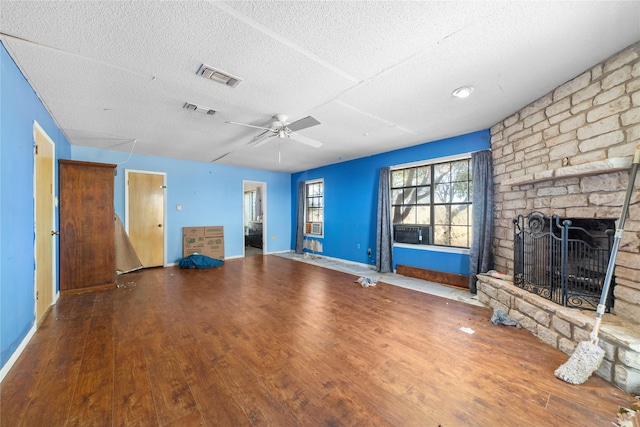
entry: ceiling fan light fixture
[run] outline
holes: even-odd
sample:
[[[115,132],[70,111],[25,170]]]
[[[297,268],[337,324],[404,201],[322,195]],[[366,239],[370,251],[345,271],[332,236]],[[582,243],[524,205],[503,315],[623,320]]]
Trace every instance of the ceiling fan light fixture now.
[[[227,73],[205,64],[202,64],[199,68],[196,74],[219,83],[235,88],[242,80],[242,79],[231,75]]]
[[[466,98],[471,95],[474,89],[473,86],[463,86],[456,89],[452,92],[452,96],[456,97],[457,98]]]

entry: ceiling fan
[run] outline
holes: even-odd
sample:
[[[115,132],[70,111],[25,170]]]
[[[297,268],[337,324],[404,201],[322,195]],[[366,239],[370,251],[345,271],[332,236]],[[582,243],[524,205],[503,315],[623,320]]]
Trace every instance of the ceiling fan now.
[[[225,123],[264,130],[263,132],[253,138],[251,142],[254,148],[266,144],[271,137],[277,137],[283,139],[289,139],[317,148],[322,146],[323,142],[301,135],[296,132],[320,124],[318,120],[310,116],[305,117],[291,123],[287,123],[288,116],[279,114],[274,117],[274,121],[269,125],[270,127],[259,126],[229,121]]]

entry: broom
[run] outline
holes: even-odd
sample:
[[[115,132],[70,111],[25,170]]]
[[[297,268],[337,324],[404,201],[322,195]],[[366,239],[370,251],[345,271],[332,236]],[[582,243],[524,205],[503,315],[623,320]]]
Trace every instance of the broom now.
[[[604,281],[600,300],[596,310],[597,314],[593,330],[590,335],[590,341],[584,341],[579,343],[574,352],[568,361],[555,370],[554,375],[562,380],[572,384],[583,384],[598,368],[603,360],[605,351],[598,344],[598,335],[603,315],[615,266],[615,262],[622,237],[631,197],[640,160],[640,146],[637,146],[631,168],[628,186],[622,210],[614,237],[614,241]]]

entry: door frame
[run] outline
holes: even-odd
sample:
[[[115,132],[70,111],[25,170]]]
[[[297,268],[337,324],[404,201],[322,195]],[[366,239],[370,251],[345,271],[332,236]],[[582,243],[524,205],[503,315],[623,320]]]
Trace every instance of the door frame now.
[[[262,220],[262,228],[263,232],[262,237],[262,249],[263,255],[267,254],[267,216],[267,183],[262,181],[242,180],[241,199],[241,203],[242,221],[241,225],[242,229],[241,235],[242,237],[242,241],[241,245],[244,258],[246,256],[245,249],[245,233],[244,229],[245,219],[245,205],[244,198],[245,186],[253,184],[262,188],[262,199],[261,203],[263,215]]]
[[[34,146],[33,153],[34,166],[33,175],[34,222],[34,237],[36,231],[37,213],[38,200],[37,193],[37,185],[36,134],[38,133],[51,144],[52,148],[52,177],[51,175],[53,205],[51,207],[51,222],[54,229],[56,228],[56,214],[57,198],[55,190],[56,188],[56,172],[57,170],[55,158],[56,154],[56,146],[54,142],[36,120],[33,121],[33,142]],[[50,307],[56,303],[60,295],[57,289],[57,252],[56,237],[51,235],[51,276],[52,280],[51,299]],[[34,255],[34,313],[35,323],[39,325],[38,312],[38,268],[37,251],[36,247],[37,243],[36,239],[34,238],[33,257]]]
[[[167,267],[167,199],[167,176],[166,172],[149,171],[132,169],[125,169],[124,185],[125,213],[124,224],[127,235],[129,235],[129,188],[128,184],[129,180],[129,173],[138,173],[156,175],[163,175],[163,181],[164,199],[163,208],[163,266]]]

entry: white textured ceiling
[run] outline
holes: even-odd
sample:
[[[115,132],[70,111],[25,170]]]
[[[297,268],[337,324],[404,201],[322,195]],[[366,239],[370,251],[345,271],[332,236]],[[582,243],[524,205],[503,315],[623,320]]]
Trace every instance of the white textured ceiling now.
[[[73,145],[86,146],[135,153],[207,162],[229,153],[217,163],[269,170],[295,172],[488,128],[599,62],[640,39],[640,1],[554,2],[285,1],[189,2],[159,1],[0,1],[1,40]],[[310,114],[322,123],[299,134],[325,142],[318,150],[291,140],[272,138],[264,145],[252,147],[251,141],[261,130],[225,124],[227,120],[265,127],[277,113],[288,115],[291,122]],[[243,79],[234,89],[195,75],[202,62]],[[462,85],[473,85],[476,91],[466,100],[452,98],[451,92]],[[213,117],[183,109],[185,101],[219,111]]]

